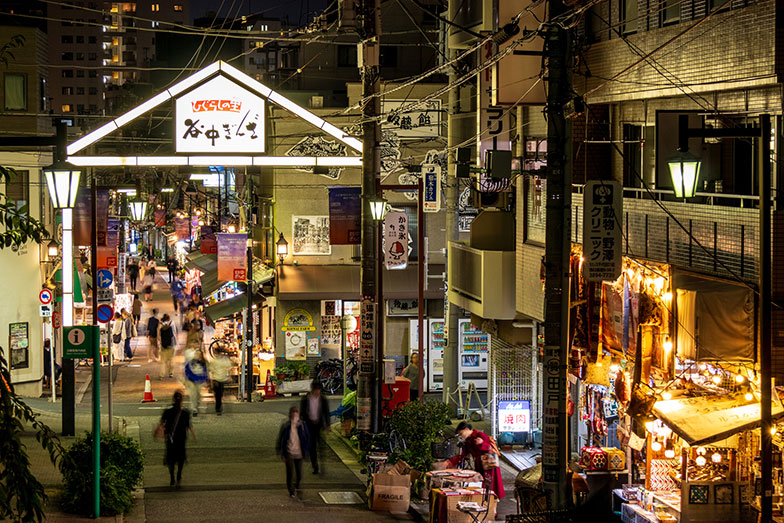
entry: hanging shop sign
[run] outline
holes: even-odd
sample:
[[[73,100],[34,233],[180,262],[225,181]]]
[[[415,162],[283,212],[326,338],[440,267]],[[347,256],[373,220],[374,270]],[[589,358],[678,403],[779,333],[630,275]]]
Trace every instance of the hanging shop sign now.
[[[621,272],[622,264],[622,234],[621,225],[623,193],[620,183],[616,181],[591,180],[586,182],[584,192],[583,240],[584,258],[584,274],[587,281],[612,281],[617,279]]]
[[[224,76],[217,76],[176,100],[176,152],[181,153],[255,153],[264,152],[265,148],[264,124],[265,100]]]
[[[297,308],[289,311],[284,317],[282,331],[287,332],[291,331],[298,332],[303,332],[314,331],[315,329],[312,316],[306,309]]]
[[[329,192],[329,244],[334,245],[344,245],[359,244],[361,235],[361,187],[330,187]]]
[[[117,275],[117,285],[119,294],[125,292],[126,280],[127,266],[128,254],[123,252],[118,254]]]
[[[415,297],[414,299],[390,299],[386,301],[387,305],[387,316],[416,316],[418,313],[418,301]]]
[[[530,432],[530,401],[498,401],[498,432]]]
[[[241,233],[221,233],[217,235],[218,275],[218,281],[246,281],[247,277],[247,245],[248,235]]]
[[[166,223],[166,209],[156,209],[154,212],[155,225],[159,227],[165,227]]]
[[[218,252],[216,233],[212,226],[202,226],[200,232],[201,243],[200,244],[200,252],[203,254],[217,254]]]
[[[423,103],[419,102],[415,103],[405,100],[382,100],[382,114],[390,115],[382,123],[382,129],[387,130],[392,130],[402,139],[435,138],[440,137],[441,119],[441,99],[435,99]]]
[[[117,267],[118,263],[117,251],[116,247],[100,246],[97,249],[97,266],[100,268],[110,268]]]
[[[384,225],[384,259],[385,265],[388,270],[397,269],[406,269],[408,262],[408,256],[409,252],[408,245],[409,236],[408,225],[408,216],[406,212],[400,211],[395,211],[387,214]]]
[[[441,166],[437,164],[422,164],[423,186],[424,193],[423,196],[423,208],[424,212],[439,212],[441,203],[440,200],[441,192],[440,188],[441,184]]]
[[[175,217],[175,233],[178,240],[184,240],[190,237],[190,223],[188,217]]]
[[[360,329],[360,373],[367,374],[373,374],[374,368],[375,314],[375,304],[371,298],[363,297],[361,304]]]

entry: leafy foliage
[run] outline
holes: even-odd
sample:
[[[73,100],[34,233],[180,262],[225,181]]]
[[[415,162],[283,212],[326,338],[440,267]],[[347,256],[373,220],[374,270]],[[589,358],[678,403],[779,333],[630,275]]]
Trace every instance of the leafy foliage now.
[[[440,434],[451,421],[449,407],[444,403],[436,401],[426,401],[422,403],[415,401],[406,403],[394,410],[390,419],[390,428],[398,433],[405,440],[407,448],[389,457],[388,462],[393,463],[400,459],[406,461],[412,468],[422,471],[429,470],[434,460],[432,454],[432,443],[438,441]]]
[[[7,364],[0,350],[0,520],[9,520],[16,522],[44,521],[43,507],[46,500],[45,489],[30,471],[30,463],[25,445],[21,439],[25,423],[29,423],[35,432],[36,439],[48,453],[56,467],[61,460],[63,449],[58,437],[48,426],[37,419],[37,415],[17,396],[11,384],[11,379]]]
[[[9,63],[9,59],[15,59],[15,54],[14,56],[13,50],[19,48],[23,46],[25,41],[25,36],[18,34],[11,37],[10,41],[0,46],[0,59],[6,67]]]
[[[143,457],[140,445],[130,437],[115,433],[102,432],[100,444],[101,462],[101,515],[111,515],[129,512],[133,503],[133,489],[141,482],[143,471]],[[93,437],[92,433],[87,433],[84,438],[77,440],[64,454],[61,467],[64,480],[64,493],[62,499],[63,508],[70,512],[86,515],[91,515],[93,503],[92,494],[93,475],[92,456],[92,447]]]

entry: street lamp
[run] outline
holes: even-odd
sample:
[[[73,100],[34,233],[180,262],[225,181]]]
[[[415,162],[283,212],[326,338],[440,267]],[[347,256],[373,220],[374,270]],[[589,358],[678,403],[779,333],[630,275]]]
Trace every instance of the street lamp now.
[[[681,150],[670,158],[667,162],[676,197],[681,198],[690,198],[694,196],[698,182],[701,164],[700,159],[685,150]]]
[[[387,201],[383,199],[377,200],[370,200],[369,205],[370,203],[371,217],[376,221],[382,221],[385,217],[387,213]]]
[[[59,254],[59,245],[55,239],[52,239],[49,243],[47,247],[47,254],[49,259],[55,259]]]
[[[278,256],[281,264],[283,264],[284,259],[288,254],[288,243],[284,237],[283,233],[280,233],[279,238],[276,243],[276,253]]]
[[[147,202],[141,199],[133,199],[129,204],[132,218],[136,221],[141,221],[145,218],[147,210]]]

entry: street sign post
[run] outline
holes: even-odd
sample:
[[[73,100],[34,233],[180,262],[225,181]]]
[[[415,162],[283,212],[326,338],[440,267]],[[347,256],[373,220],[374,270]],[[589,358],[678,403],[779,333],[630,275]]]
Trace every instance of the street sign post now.
[[[96,279],[98,288],[103,289],[109,288],[113,282],[113,277],[112,272],[106,269],[102,269],[97,272],[97,277]]]
[[[96,288],[97,293],[96,296],[98,303],[111,303],[114,298],[114,292],[112,288]]]
[[[43,305],[39,305],[39,316],[42,317],[51,317],[53,312],[52,307],[50,304],[41,304]]]
[[[54,329],[58,329],[61,328],[62,324],[62,320],[61,315],[59,311],[54,311],[52,318],[52,324]]]
[[[109,305],[103,304],[97,307],[96,316],[97,321],[101,323],[107,323],[112,320],[113,314],[113,308]]]
[[[94,345],[97,344],[99,333],[99,326],[75,326],[64,328],[63,337],[64,341],[63,350],[63,358],[70,359],[84,359],[94,357]]]
[[[39,300],[42,305],[47,305],[51,303],[53,298],[52,292],[48,289],[44,289],[40,291],[39,296]]]

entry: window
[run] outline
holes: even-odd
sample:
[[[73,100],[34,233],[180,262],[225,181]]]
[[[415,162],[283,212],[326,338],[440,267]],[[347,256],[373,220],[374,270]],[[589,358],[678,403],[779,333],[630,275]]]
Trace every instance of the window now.
[[[80,69],[76,71],[76,77],[78,78],[82,78],[86,75],[85,74],[84,70]]]
[[[680,21],[680,6],[681,0],[665,0],[662,6],[661,15],[661,25],[664,26],[676,23]]]
[[[76,90],[76,94],[79,95],[83,95],[85,94],[85,90],[84,87],[77,87]]]
[[[88,91],[89,95],[97,95],[97,88],[93,87],[90,87]]]
[[[151,5],[151,11],[154,12],[159,12],[160,10],[160,4],[156,3],[155,3]]]
[[[182,12],[183,10],[183,5],[181,4],[174,4],[173,8],[175,12]]]
[[[69,104],[65,104],[61,105],[61,112],[65,113],[70,112],[71,112],[71,105]]]
[[[731,7],[731,0],[708,0],[708,8],[710,12]]]
[[[89,78],[97,78],[97,71],[91,69],[89,72]]]
[[[380,67],[397,67],[397,47],[389,46],[384,46],[382,45],[380,50],[379,63]]]
[[[6,183],[6,195],[8,200],[14,202],[17,209],[29,203],[29,171],[25,170],[16,170],[16,175],[11,177]]]
[[[341,45],[337,47],[338,51],[338,58],[337,62],[339,67],[357,67],[357,48],[354,46],[345,46]]]
[[[72,61],[74,57],[73,53],[71,52],[63,52],[65,53],[61,53],[61,60],[66,61]]]
[[[97,105],[95,104],[90,104],[89,107],[89,112],[92,113],[96,113],[97,111]]]
[[[74,42],[73,36],[69,35],[62,35],[61,38],[61,43],[64,44],[70,44]]]
[[[78,60],[83,61],[85,58],[85,54],[83,53],[76,53],[75,58],[76,56],[76,60]]]
[[[84,36],[76,36],[76,42],[77,44],[81,44],[84,43]]]
[[[73,95],[73,87],[69,87],[65,86],[61,88],[61,94],[65,96]]]
[[[84,104],[77,104],[77,112],[80,114],[84,114],[85,110],[85,108]]]
[[[42,75],[39,79],[39,99],[40,103],[39,106],[39,110],[42,112],[46,111],[47,90],[46,85],[46,80]]]
[[[151,23],[151,27],[154,28],[160,27],[159,26],[159,22],[157,21],[152,21]]]
[[[26,75],[17,73],[6,73],[4,76],[4,97],[6,110],[19,110],[23,111],[27,110],[27,102]]]
[[[72,78],[73,76],[73,70],[72,70],[65,69],[61,71],[61,77],[66,78]]]
[[[97,53],[91,53],[93,52],[89,53],[88,54],[88,60],[94,61],[97,60]]]
[[[89,36],[88,39],[88,43],[93,44],[97,43],[97,38],[94,36]]]
[[[638,24],[638,7],[637,0],[620,0],[620,8],[621,32],[624,34],[628,34],[637,32]]]

